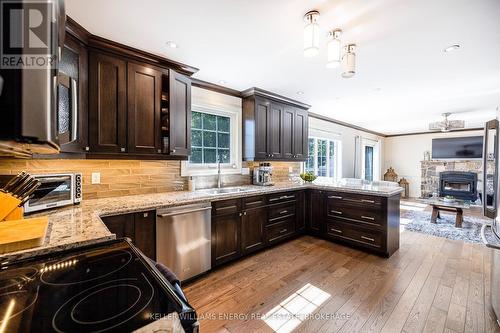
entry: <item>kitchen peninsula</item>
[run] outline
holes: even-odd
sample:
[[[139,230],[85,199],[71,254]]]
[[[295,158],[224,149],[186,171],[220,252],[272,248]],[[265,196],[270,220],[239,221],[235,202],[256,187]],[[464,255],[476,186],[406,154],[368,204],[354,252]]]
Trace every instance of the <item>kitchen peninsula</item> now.
[[[225,213],[239,213],[249,208],[250,198],[260,198],[262,202],[260,206],[265,212],[262,220],[252,219],[249,223],[261,223],[262,232],[256,236],[263,243],[256,250],[305,233],[359,247],[380,255],[389,256],[399,248],[399,204],[401,188],[381,185],[363,184],[348,184],[344,182],[331,182],[327,183],[307,184],[285,183],[270,187],[248,186],[238,187],[238,192],[215,194],[209,190],[171,192],[98,199],[84,200],[81,205],[58,209],[48,213],[49,221],[49,230],[43,246],[27,250],[0,255],[0,260],[4,262],[106,241],[117,237],[113,229],[105,224],[108,217],[139,213],[149,212],[154,224],[155,211],[159,208],[206,202],[212,202],[212,237],[214,241],[212,257],[215,266],[254,251],[239,251],[229,259],[217,260],[218,255],[214,251],[224,252],[229,250],[217,248],[217,244],[226,244],[217,241],[217,237],[224,237],[217,225],[218,218],[228,214],[220,214],[220,208],[230,201],[244,199],[244,203],[236,205],[238,211]],[[144,235],[140,238],[154,243],[154,231],[149,235]],[[288,206],[293,212],[284,212]],[[141,249],[141,244],[135,244]]]

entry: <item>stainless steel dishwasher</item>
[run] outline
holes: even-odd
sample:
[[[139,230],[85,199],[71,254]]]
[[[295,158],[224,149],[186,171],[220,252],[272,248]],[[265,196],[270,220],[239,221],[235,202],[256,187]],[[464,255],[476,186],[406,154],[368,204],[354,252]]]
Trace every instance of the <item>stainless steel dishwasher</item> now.
[[[157,210],[156,229],[156,249],[157,261],[165,265],[173,271],[181,281],[183,281],[207,271],[211,268],[211,203],[205,203],[203,204],[193,204]]]

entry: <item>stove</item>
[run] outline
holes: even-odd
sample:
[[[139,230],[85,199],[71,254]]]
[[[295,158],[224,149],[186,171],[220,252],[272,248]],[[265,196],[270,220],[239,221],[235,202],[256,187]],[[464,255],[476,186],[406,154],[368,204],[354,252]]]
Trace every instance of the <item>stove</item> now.
[[[0,272],[0,332],[131,332],[177,312],[185,332],[198,332],[198,324],[195,311],[191,308],[183,296],[160,274],[151,261],[126,240],[122,239],[67,251],[60,252],[17,262],[2,264]]]

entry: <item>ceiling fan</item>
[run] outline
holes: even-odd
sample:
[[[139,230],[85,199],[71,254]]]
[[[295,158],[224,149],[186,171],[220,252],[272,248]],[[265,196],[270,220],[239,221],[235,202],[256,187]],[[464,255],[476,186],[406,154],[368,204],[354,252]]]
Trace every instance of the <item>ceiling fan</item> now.
[[[452,114],[450,113],[444,113],[441,115],[445,118],[444,119],[443,121],[435,122],[429,124],[429,130],[435,131],[448,132],[452,130],[461,129],[465,128],[465,122],[462,120],[449,120],[448,117]]]

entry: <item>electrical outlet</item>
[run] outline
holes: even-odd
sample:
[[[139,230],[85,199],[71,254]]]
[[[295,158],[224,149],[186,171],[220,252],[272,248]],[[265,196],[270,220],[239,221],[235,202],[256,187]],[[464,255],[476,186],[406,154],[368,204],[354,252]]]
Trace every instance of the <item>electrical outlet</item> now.
[[[241,174],[244,175],[249,175],[250,173],[250,169],[248,168],[241,168]]]
[[[92,176],[91,183],[94,184],[100,184],[100,178],[101,174],[98,172],[93,172],[91,176]]]
[[[293,173],[293,167],[289,166],[288,171],[289,173]]]

